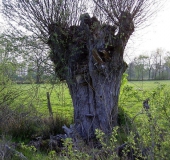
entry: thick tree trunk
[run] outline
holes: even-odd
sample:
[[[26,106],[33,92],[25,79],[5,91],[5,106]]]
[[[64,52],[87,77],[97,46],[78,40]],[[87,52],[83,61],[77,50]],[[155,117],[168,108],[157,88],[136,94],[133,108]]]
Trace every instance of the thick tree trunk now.
[[[56,25],[50,28],[53,34],[51,36],[48,43],[53,51],[51,57],[51,58],[56,66],[56,71],[60,79],[66,79],[72,99],[74,108],[74,115],[75,129],[81,137],[87,140],[95,136],[95,129],[100,129],[107,134],[109,134],[114,126],[117,125],[118,105],[118,99],[122,75],[124,72],[127,66],[123,59],[123,53],[127,42],[134,29],[134,27],[129,13],[123,12],[120,18],[121,20],[119,30],[116,34],[116,27],[109,25],[101,25],[99,21],[94,17],[90,18],[89,14],[82,15],[80,19],[81,21],[80,26],[71,26],[68,31],[63,34],[63,30]]]
[[[118,111],[117,109],[119,92],[120,86],[121,78],[126,66],[123,63],[122,67],[117,70],[112,70],[108,73],[104,75],[104,73],[99,73],[94,67],[90,68],[89,67],[89,72],[83,75],[77,75],[76,79],[81,78],[85,78],[82,82],[76,81],[76,80],[70,84],[70,82],[68,82],[70,91],[72,97],[74,109],[75,128],[81,136],[81,137],[86,138],[85,139],[94,137],[95,129],[99,128],[100,129],[106,133],[110,133],[111,129],[112,131],[113,126],[117,125],[117,117]]]

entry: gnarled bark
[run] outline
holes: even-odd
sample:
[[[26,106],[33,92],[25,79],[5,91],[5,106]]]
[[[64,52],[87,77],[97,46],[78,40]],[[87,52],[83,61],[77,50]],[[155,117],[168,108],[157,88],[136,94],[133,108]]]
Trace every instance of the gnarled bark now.
[[[74,109],[74,114],[75,130],[85,139],[93,138],[95,135],[95,129],[99,128],[107,134],[111,132],[112,128],[117,124],[117,117],[118,113],[117,109],[119,92],[122,74],[123,74],[127,66],[123,59],[123,53],[127,42],[134,29],[134,28],[131,16],[128,12],[122,12],[120,16],[120,25],[117,31],[115,26],[100,23],[95,17],[90,18],[89,14],[85,14],[80,17],[81,22],[79,26],[72,26],[63,28],[55,23],[48,27],[51,34],[48,43],[52,50],[51,57],[56,67],[56,72],[61,80],[66,80],[69,88],[73,103]]]

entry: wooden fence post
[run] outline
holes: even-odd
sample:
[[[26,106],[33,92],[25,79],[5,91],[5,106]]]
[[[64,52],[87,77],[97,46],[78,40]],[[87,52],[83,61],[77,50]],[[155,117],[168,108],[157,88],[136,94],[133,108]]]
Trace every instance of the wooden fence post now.
[[[49,112],[50,117],[54,118],[53,117],[53,114],[50,100],[50,95],[48,91],[47,93],[47,104]]]

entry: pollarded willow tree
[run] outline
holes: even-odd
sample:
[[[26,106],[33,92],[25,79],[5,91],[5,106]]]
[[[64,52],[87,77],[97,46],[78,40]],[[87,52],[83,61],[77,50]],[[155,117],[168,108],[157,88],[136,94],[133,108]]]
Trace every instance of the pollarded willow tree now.
[[[100,129],[107,134],[111,132],[112,128],[117,125],[118,105],[118,99],[122,74],[126,71],[127,65],[123,60],[123,56],[126,45],[136,26],[139,25],[147,19],[152,13],[150,9],[156,1],[152,0],[93,0],[88,4],[90,7],[87,6],[85,1],[81,0],[9,0],[5,0],[3,3],[3,12],[12,24],[20,25],[30,31],[50,47],[51,51],[50,56],[55,66],[56,72],[60,80],[65,80],[68,85],[72,99],[74,108],[74,128],[84,139],[93,138],[96,128]]]

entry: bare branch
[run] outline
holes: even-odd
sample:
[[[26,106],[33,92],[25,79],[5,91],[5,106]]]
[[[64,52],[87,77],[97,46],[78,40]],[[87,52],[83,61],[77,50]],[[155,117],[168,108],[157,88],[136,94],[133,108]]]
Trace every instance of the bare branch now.
[[[79,20],[79,15],[81,14],[85,7],[84,8],[83,0],[56,0],[36,0],[38,1],[32,0],[16,0],[10,1],[12,0],[5,0],[7,1],[3,1],[3,13],[6,17],[10,23],[14,23],[23,27],[32,32],[44,41],[46,41],[49,37],[49,28],[48,28],[50,24],[54,24],[56,23],[64,28],[71,25],[75,25]]]
[[[140,26],[153,15],[158,11],[163,3],[163,1],[161,2],[157,0],[93,0],[94,3],[96,8],[99,8],[103,13],[104,19],[107,19],[107,22],[110,23],[114,24],[118,26],[120,25],[120,16],[122,12],[126,12],[130,13],[133,21],[135,25],[135,27],[139,27]]]

